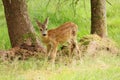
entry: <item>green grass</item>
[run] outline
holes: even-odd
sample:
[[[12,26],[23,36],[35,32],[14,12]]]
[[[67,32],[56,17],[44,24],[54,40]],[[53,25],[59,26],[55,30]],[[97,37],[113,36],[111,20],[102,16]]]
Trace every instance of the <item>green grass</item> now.
[[[49,16],[50,18],[49,25],[48,29],[54,28],[65,22],[70,21],[74,22],[75,23],[79,26],[78,39],[79,41],[80,39],[80,38],[90,33],[90,4],[89,0],[82,1],[78,1],[80,2],[75,6],[70,4],[73,2],[70,0],[65,0],[67,1],[61,0],[59,4],[58,1],[60,0],[53,1],[55,0],[51,0],[51,1],[48,5],[48,0],[28,0],[27,5],[28,3],[28,9],[31,20],[37,33],[39,34],[39,31],[36,23],[35,22],[34,18],[38,18],[42,23],[46,17]],[[110,1],[110,3],[113,5],[109,5],[107,2],[107,18],[108,32],[108,36],[112,39],[117,42],[120,47],[120,29],[120,22],[119,18],[120,14],[120,9],[119,11],[120,5],[119,7],[120,1],[118,0],[114,1]],[[0,45],[0,49],[9,49],[10,47],[10,41],[9,39],[7,30],[6,25],[4,14],[3,7],[4,6],[0,5],[0,11],[1,9],[0,16]]]
[[[43,60],[32,58],[28,60],[24,61],[18,61],[16,60],[10,63],[11,62],[0,62],[0,80],[120,80],[120,56],[107,55],[105,54],[100,56],[92,57],[85,57],[78,61],[77,62],[73,60],[73,62],[67,65],[64,65],[63,62],[58,62],[60,63],[55,64],[55,67],[53,67],[49,64]],[[65,22],[70,21],[74,22],[75,23],[79,26],[78,39],[78,40],[82,37],[89,34],[90,32],[90,0],[80,0],[79,5],[75,6],[70,4],[73,2],[70,0],[60,0],[62,5],[58,3],[59,0],[52,0],[51,1],[47,7],[46,5],[48,4],[48,0],[28,0],[27,5],[28,3],[28,9],[30,18],[35,29],[39,35],[39,31],[34,19],[32,18],[36,18],[43,22],[46,17],[49,16],[50,18],[49,25],[49,29],[54,28]],[[109,38],[113,39],[120,47],[120,18],[119,20],[120,12],[120,8],[119,3],[120,5],[120,0],[108,0],[111,2],[112,6],[107,3],[107,20],[108,32]],[[3,7],[0,0],[0,50],[6,50],[11,48],[9,47],[11,47],[6,24],[4,14]],[[74,12],[74,8],[76,9],[76,13]]]
[[[11,63],[5,62],[1,63],[0,68],[0,80],[120,80],[120,56],[117,57],[109,54],[104,54],[94,57],[85,57],[83,58],[79,61],[74,61],[67,65],[62,64],[64,63],[60,63],[56,64],[53,68],[50,64],[48,64],[43,60],[41,60],[33,58],[26,61],[14,61]]]
[[[27,5],[28,3],[28,9],[30,18],[32,22],[37,33],[39,34],[38,26],[36,24],[34,18],[38,18],[42,23],[46,17],[49,16],[50,18],[49,25],[48,29],[54,28],[65,22],[70,21],[74,22],[75,23],[79,26],[78,39],[78,40],[82,37],[90,33],[90,4],[89,0],[81,1],[79,1],[79,2],[76,6],[71,4],[72,2],[72,0],[68,0],[64,1],[65,0],[60,0],[60,3],[57,2],[59,1],[51,1],[48,5],[48,0],[37,0],[31,1],[33,0],[28,0]],[[119,20],[120,12],[120,5],[119,7],[120,1],[118,0],[115,1],[113,0],[109,2],[113,5],[109,5],[107,2],[107,18],[108,32],[108,36],[119,44],[120,47],[120,30],[120,18]],[[4,16],[3,5],[1,4],[0,7],[0,39],[0,43],[3,43],[1,44],[0,45],[0,49],[9,49],[10,47],[10,42],[7,29],[6,26],[5,18]],[[1,3],[1,1],[0,2]]]
[[[6,24],[4,13],[2,3],[0,0],[0,51],[1,49],[4,50],[8,49],[12,46],[10,46],[10,42],[8,34],[8,30]]]

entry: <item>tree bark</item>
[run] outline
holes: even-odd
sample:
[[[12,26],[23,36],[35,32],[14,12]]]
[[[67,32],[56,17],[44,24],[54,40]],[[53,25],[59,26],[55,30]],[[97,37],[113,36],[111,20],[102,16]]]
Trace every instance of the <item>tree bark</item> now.
[[[106,0],[91,0],[91,34],[96,34],[103,38],[107,36],[107,31],[106,18]]]
[[[35,37],[35,32],[33,27],[29,18],[27,9],[26,0],[2,0],[3,2],[5,14],[6,19],[7,23],[8,30],[9,34],[12,47],[16,47],[17,45],[17,47],[23,45],[21,44],[34,45],[40,45],[40,43],[36,36]]]

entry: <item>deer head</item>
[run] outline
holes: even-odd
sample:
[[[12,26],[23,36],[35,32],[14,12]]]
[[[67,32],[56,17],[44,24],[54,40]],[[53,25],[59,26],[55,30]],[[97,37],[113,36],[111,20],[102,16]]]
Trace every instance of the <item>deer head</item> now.
[[[42,35],[43,36],[47,36],[47,27],[49,19],[50,18],[46,18],[44,22],[45,23],[42,23],[37,20],[36,21],[40,29],[40,31]]]

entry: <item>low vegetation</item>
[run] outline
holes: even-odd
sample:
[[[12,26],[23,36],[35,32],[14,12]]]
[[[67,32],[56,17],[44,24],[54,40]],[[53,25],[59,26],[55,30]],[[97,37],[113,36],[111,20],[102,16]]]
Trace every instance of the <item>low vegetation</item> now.
[[[28,60],[23,61],[19,61],[15,60],[11,62],[12,63],[5,61],[7,62],[1,62],[0,65],[0,79],[3,80],[119,80],[120,78],[120,56],[111,55],[111,54],[102,53],[93,57],[88,57],[86,56],[80,60],[71,60],[71,62],[67,64],[64,64],[64,62],[60,62],[56,64],[54,65],[56,66],[52,66],[46,62],[46,61],[42,59],[38,59],[32,58]]]

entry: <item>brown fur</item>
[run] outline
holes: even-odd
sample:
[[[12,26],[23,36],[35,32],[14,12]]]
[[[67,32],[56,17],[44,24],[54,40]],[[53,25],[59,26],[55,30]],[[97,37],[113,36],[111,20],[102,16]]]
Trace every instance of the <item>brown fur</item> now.
[[[42,36],[42,41],[46,44],[47,48],[47,52],[50,53],[47,55],[49,55],[53,63],[55,60],[55,59],[57,51],[57,46],[60,44],[64,44],[62,43],[68,42],[71,46],[70,54],[71,53],[73,52],[73,48],[77,47],[75,48],[79,51],[78,49],[76,37],[77,35],[78,26],[75,24],[71,22],[67,22],[63,24],[57,28],[53,29],[47,31],[47,35],[46,36]],[[42,24],[39,22],[39,23],[38,25],[41,26],[39,24]]]

